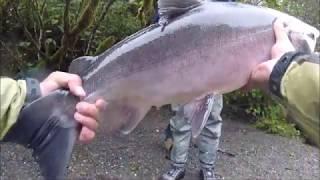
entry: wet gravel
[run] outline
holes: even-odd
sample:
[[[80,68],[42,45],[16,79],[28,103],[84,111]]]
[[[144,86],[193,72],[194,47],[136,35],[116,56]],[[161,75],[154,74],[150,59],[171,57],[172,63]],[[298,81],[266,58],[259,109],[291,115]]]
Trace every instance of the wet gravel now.
[[[223,132],[220,148],[216,165],[216,173],[223,179],[237,180],[258,179],[256,180],[282,179],[286,179],[290,180],[299,179],[311,180],[320,178],[319,160],[320,156],[318,149],[309,145],[304,144],[301,139],[290,139],[274,135],[267,134],[252,127],[242,118],[228,117],[224,117]],[[161,111],[151,111],[134,132],[127,136],[115,136],[111,137],[104,134],[100,131],[97,137],[91,144],[87,145],[78,144],[75,148],[71,163],[68,169],[68,179],[83,180],[95,179],[99,180],[114,179],[143,179],[150,180],[157,179],[165,171],[170,162],[165,158],[166,154],[163,144],[163,131],[167,125],[170,114],[167,110]],[[39,175],[39,168],[31,156],[31,152],[20,146],[11,144],[2,144],[0,156],[0,180],[27,180],[42,179]],[[198,179],[199,167],[199,163],[197,157],[197,150],[194,146],[190,151],[187,172],[185,179]]]

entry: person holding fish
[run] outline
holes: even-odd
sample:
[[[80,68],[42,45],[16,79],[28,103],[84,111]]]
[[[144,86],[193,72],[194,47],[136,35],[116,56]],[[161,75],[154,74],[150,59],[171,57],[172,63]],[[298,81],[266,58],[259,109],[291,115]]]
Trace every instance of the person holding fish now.
[[[215,95],[208,95],[204,98],[205,102],[199,106],[205,105],[206,109],[202,118],[206,118],[206,123],[198,138],[197,143],[199,150],[199,157],[201,169],[200,172],[200,178],[206,180],[213,180],[217,178],[214,172],[214,165],[216,158],[220,140],[222,124],[221,112],[223,107],[223,96],[219,94]],[[165,148],[169,151],[170,155],[171,165],[169,169],[162,175],[160,179],[165,180],[173,180],[182,179],[185,175],[185,168],[187,160],[188,152],[191,141],[191,126],[192,126],[190,121],[191,117],[189,118],[186,107],[188,104],[184,106],[182,105],[172,106],[175,112],[175,116],[170,119],[170,122],[165,130]],[[217,0],[215,1],[228,2],[235,2],[235,0]],[[193,109],[200,108],[193,105]]]
[[[104,100],[100,99],[92,103],[84,102],[78,102],[86,96],[86,92],[82,89],[82,81],[78,75],[61,72],[53,72],[44,80],[40,84],[36,79],[26,78],[23,80],[16,80],[6,77],[0,77],[0,98],[1,102],[0,113],[0,143],[5,142],[17,143],[33,150],[33,154],[39,164],[43,176],[47,179],[64,179],[65,172],[67,168],[67,164],[71,157],[71,153],[73,145],[77,138],[84,143],[90,142],[94,138],[98,125],[97,121],[99,112],[105,108],[106,104]],[[73,106],[66,106],[65,103],[70,101],[65,100],[68,94],[73,97]],[[63,110],[58,109],[62,106]]]
[[[295,122],[301,129],[312,143],[320,147],[319,129],[320,113],[320,68],[319,64],[320,62],[318,53],[304,53],[296,51],[289,39],[285,28],[285,24],[283,20],[279,19],[274,22],[274,28],[276,39],[276,43],[272,48],[272,59],[261,64],[254,68],[247,85],[242,89],[247,91],[254,88],[259,88],[270,93],[278,99],[283,104],[287,107],[289,113]],[[166,148],[172,148],[170,158],[172,162],[171,167],[166,173],[162,175],[161,179],[183,179],[185,172],[185,164],[190,141],[191,137],[190,132],[190,124],[188,127],[188,118],[183,113],[183,105],[176,109],[176,115],[170,120],[170,124],[166,130],[166,141],[172,137],[173,145]],[[200,160],[201,164],[209,159],[214,159],[217,153],[209,153],[200,148],[205,147],[211,151],[217,152],[221,126],[221,121],[220,112],[222,108],[222,97],[220,101],[216,101],[216,104],[221,104],[221,107],[213,111],[212,115],[219,117],[212,121],[218,128],[219,135],[211,138],[206,134],[206,146],[199,146]],[[201,171],[202,178],[205,177],[203,172],[209,171]],[[208,118],[207,125],[211,120],[212,116]],[[206,153],[211,156],[206,156],[200,155]],[[216,141],[215,145],[208,143]],[[205,161],[200,157],[206,157]],[[213,169],[213,164],[209,169]],[[206,125],[203,131],[206,131]]]
[[[248,83],[244,88],[245,90],[249,90],[253,88],[259,88],[270,93],[278,99],[286,108],[289,114],[293,120],[304,133],[307,137],[309,141],[319,147],[320,147],[320,72],[320,62],[319,53],[305,53],[296,51],[289,39],[285,28],[285,24],[283,20],[278,19],[274,24],[274,29],[276,37],[276,43],[272,49],[272,59],[256,66],[253,70]]]
[[[0,136],[0,140],[4,138],[7,133],[17,120],[20,111],[26,103],[30,103],[40,97],[48,95],[49,93],[61,88],[66,88],[70,90],[74,95],[82,98],[86,96],[86,94],[81,85],[81,80],[79,76],[72,74],[61,72],[52,72],[46,79],[40,83],[36,79],[27,78],[24,80],[15,80],[5,77],[1,77],[0,81],[1,87],[1,105]],[[88,142],[92,140],[95,136],[95,132],[98,126],[96,119],[99,112],[105,105],[105,101],[98,99],[95,104],[91,104],[86,102],[79,102],[76,107],[76,112],[74,115],[74,119],[83,125],[78,139],[82,142]]]
[[[188,111],[193,111],[202,108],[204,109],[203,113],[199,112],[194,112],[200,114],[199,118],[205,118],[205,124],[203,129],[197,139],[197,144],[199,151],[199,158],[201,167],[200,174],[201,179],[210,180],[215,179],[214,166],[216,158],[221,134],[222,120],[220,115],[223,107],[223,99],[222,95],[217,94],[215,95],[208,95],[202,99],[194,101],[186,105],[182,105],[172,106],[176,113],[175,116],[170,119],[170,124],[169,129],[172,134],[173,143],[171,148],[170,153],[171,166],[168,171],[161,176],[161,180],[169,180],[180,179],[184,177],[185,173],[185,168],[187,160],[189,147],[190,147],[192,131],[191,130],[192,127],[191,120],[194,113],[188,113]]]

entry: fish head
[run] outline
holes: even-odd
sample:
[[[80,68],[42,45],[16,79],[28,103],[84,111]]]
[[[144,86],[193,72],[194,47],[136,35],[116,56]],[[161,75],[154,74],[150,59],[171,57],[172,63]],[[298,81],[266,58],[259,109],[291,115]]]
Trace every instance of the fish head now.
[[[314,52],[319,36],[320,35],[319,30],[312,26],[294,17],[290,16],[288,16],[288,17],[284,19],[287,32],[288,32],[288,36],[296,50],[303,52],[308,53]]]
[[[296,49],[296,50],[308,53],[313,52],[314,52],[317,42],[318,37],[319,38],[320,34],[319,30],[313,26],[296,17],[293,16],[273,9],[267,8],[267,11],[271,14],[273,14],[276,19],[279,19],[285,23],[285,28],[288,33],[289,38]]]
[[[308,53],[314,52],[316,44],[317,44],[317,40],[316,36],[312,33],[308,33],[308,34],[291,31],[289,31],[288,34],[289,38],[293,45],[298,51]]]

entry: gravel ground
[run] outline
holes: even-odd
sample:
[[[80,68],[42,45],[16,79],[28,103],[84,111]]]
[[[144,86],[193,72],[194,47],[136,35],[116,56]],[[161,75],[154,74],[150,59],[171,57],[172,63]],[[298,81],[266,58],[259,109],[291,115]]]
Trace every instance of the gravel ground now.
[[[300,139],[290,139],[273,135],[267,134],[252,127],[241,118],[224,117],[223,134],[219,153],[216,165],[216,172],[221,178],[230,180],[263,179],[289,179],[287,180],[302,179],[311,180],[320,178],[319,157],[319,149],[305,144]],[[164,110],[160,111],[151,111],[145,119],[134,132],[127,136],[119,136],[109,137],[101,133],[97,137],[90,145],[77,145],[68,172],[68,179],[83,180],[95,179],[99,180],[112,179],[145,179],[149,180],[156,179],[165,171],[170,162],[165,158],[166,152],[163,146],[163,131],[168,122],[167,120],[170,116],[169,112]],[[10,144],[0,145],[1,149],[0,159],[1,157],[1,180],[26,180],[41,179],[39,175],[38,167],[31,156],[31,152],[20,146]],[[192,148],[189,157],[187,172],[185,179],[198,179],[199,167],[196,148]]]

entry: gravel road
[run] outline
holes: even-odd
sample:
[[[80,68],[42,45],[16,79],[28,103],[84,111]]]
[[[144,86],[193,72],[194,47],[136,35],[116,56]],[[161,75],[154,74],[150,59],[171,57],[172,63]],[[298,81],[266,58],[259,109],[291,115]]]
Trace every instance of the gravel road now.
[[[223,132],[221,144],[216,165],[216,172],[221,178],[230,180],[273,179],[286,179],[290,180],[299,179],[311,180],[320,178],[319,157],[319,149],[305,144],[299,139],[290,139],[273,135],[267,134],[254,128],[242,118],[233,116],[234,117],[224,117]],[[83,180],[95,179],[99,180],[114,179],[144,179],[149,180],[156,179],[165,171],[170,162],[165,158],[166,152],[163,146],[163,131],[167,124],[171,113],[165,110],[159,111],[153,110],[147,116],[134,132],[127,136],[118,136],[110,137],[100,132],[97,137],[90,145],[82,145],[78,144],[75,149],[71,164],[68,169],[68,179]],[[1,171],[0,176],[1,180],[29,180],[40,179],[38,166],[34,161],[29,150],[17,145],[7,144],[0,145],[1,150],[0,157]],[[194,146],[190,152],[188,165],[186,179],[198,179],[199,167],[199,163],[197,157],[197,150]]]

